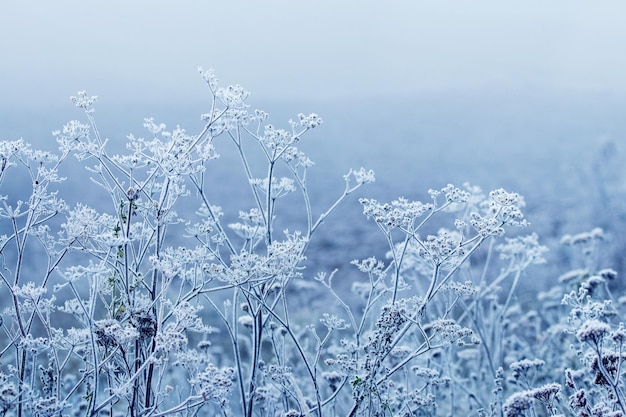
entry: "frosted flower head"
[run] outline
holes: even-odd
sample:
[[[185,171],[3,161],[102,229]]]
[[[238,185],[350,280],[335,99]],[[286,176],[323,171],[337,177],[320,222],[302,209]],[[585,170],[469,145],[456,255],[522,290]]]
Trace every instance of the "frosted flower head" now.
[[[22,298],[31,302],[35,302],[39,300],[41,296],[47,292],[47,289],[44,287],[37,286],[31,281],[22,286],[14,286],[12,290],[14,295],[19,298]]]
[[[224,405],[228,402],[228,398],[232,390],[234,374],[235,373],[234,369],[229,367],[220,369],[213,364],[209,364],[204,371],[200,372],[196,377],[191,380],[192,384],[198,387],[200,394],[205,401],[216,403],[220,405]]]
[[[589,342],[597,345],[601,343],[604,337],[609,333],[611,329],[609,325],[596,319],[592,319],[584,322],[581,327],[576,333],[577,338],[582,342]]]
[[[557,383],[549,383],[533,389],[528,392],[530,396],[544,404],[550,405],[561,390],[561,385]]]
[[[523,359],[512,363],[510,365],[511,370],[518,373],[524,373],[531,369],[536,368],[540,368],[545,365],[545,361],[538,359],[532,359],[534,360],[527,359]]]
[[[469,192],[460,189],[455,187],[451,184],[449,184],[441,190],[445,197],[447,202],[452,203],[466,203],[470,196]]]
[[[320,322],[330,330],[341,330],[350,327],[344,320],[340,318],[335,315],[327,314],[329,313],[324,313],[322,319],[321,317]]]
[[[532,405],[532,398],[527,391],[523,391],[512,395],[506,400],[503,406],[504,415],[507,417],[526,417],[526,412]]]
[[[574,246],[575,245],[585,245],[595,241],[604,240],[604,233],[603,229],[599,228],[594,228],[592,231],[580,233],[573,235],[565,234],[561,239],[561,244]]]
[[[412,371],[417,377],[425,379],[427,381],[429,381],[440,377],[440,372],[437,371],[433,369],[419,366],[413,366],[411,369]]]
[[[265,126],[263,136],[259,138],[260,142],[269,149],[273,151],[279,152],[283,151],[294,143],[294,137],[292,133],[286,130],[282,129],[276,129],[273,125],[269,124]]]
[[[378,260],[374,257],[370,257],[361,261],[357,260],[352,260],[351,264],[355,265],[360,271],[368,274],[372,274],[376,276],[384,276],[384,270],[385,266],[383,261]]]
[[[458,232],[452,232],[441,228],[436,235],[428,235],[426,239],[422,241],[418,248],[418,255],[430,261],[436,265],[443,265],[450,268],[457,266],[459,260],[458,257],[463,255],[463,250],[461,245],[462,237]]]
[[[344,176],[345,182],[349,182],[351,177],[353,177],[356,183],[359,185],[371,183],[375,181],[375,174],[373,170],[367,170],[362,167],[358,170],[350,170],[349,173]]]
[[[47,350],[52,347],[51,341],[49,339],[41,337],[34,338],[29,334],[20,341],[20,346],[24,349],[29,351],[34,354],[39,354]]]
[[[418,410],[428,410],[425,415],[433,415],[432,408],[437,406],[436,402],[436,398],[433,394],[429,393],[425,393],[421,390],[414,390],[409,393],[409,398],[413,404],[417,407]]]
[[[59,401],[54,395],[53,397],[39,398],[35,399],[33,402],[28,404],[32,411],[34,416],[39,417],[52,417],[61,415],[62,411],[67,408],[71,407],[71,404],[65,401]]]
[[[219,88],[216,92],[216,97],[225,105],[229,108],[244,108],[248,106],[245,103],[245,101],[248,97],[250,93],[239,85],[231,85],[225,88]]]
[[[66,238],[68,242],[78,239],[86,239],[91,238],[97,235],[99,231],[100,221],[100,217],[96,210],[82,204],[78,204],[74,209],[70,211],[66,221],[62,226]]]
[[[502,221],[499,220],[494,217],[484,217],[479,214],[475,212],[470,214],[470,223],[479,235],[483,237],[494,236],[502,236],[505,232]]]
[[[188,342],[186,334],[182,331],[176,328],[176,326],[170,325],[164,329],[156,334],[155,339],[156,345],[158,350],[165,352],[177,352],[183,350],[187,346]]]
[[[471,281],[466,281],[463,283],[455,281],[451,281],[443,287],[461,297],[470,297],[477,294],[479,292],[479,288],[474,286]]]
[[[510,368],[513,373],[513,377],[516,379],[524,378],[526,379],[530,379],[533,371],[535,371],[541,368],[545,365],[545,361],[538,359],[521,359],[523,360],[516,361],[510,364]]]
[[[363,198],[358,201],[362,204],[364,215],[368,218],[372,218],[382,226],[389,228],[396,228],[401,227],[406,228],[413,224],[415,220],[434,208],[434,204],[425,204],[418,201],[412,202],[404,198],[401,198],[390,203],[381,204],[377,200]]]
[[[267,177],[265,178],[253,178],[249,180],[250,184],[255,187],[259,189],[262,193],[267,193],[269,188],[269,191],[273,198],[278,198],[296,190],[295,183],[293,179],[286,177],[277,178],[272,176],[271,187],[270,189],[268,186],[268,181]]]
[[[290,163],[294,162],[296,167],[308,168],[313,166],[314,162],[303,153],[293,146],[289,146],[282,152],[281,157],[285,162]]]
[[[626,342],[626,329],[624,325],[624,323],[620,323],[617,329],[612,332],[611,335],[611,339],[616,342],[622,344]]]
[[[489,192],[488,212],[503,224],[519,227],[525,227],[530,224],[525,220],[524,215],[521,210],[526,205],[523,197],[517,193],[507,192],[502,188]]]
[[[216,78],[214,69],[213,68],[205,69],[201,67],[198,67],[198,71],[203,79],[207,83],[211,90],[215,90],[217,88],[219,80]]]
[[[321,117],[314,113],[312,113],[306,116],[302,113],[301,113],[299,114],[298,115],[299,123],[302,127],[310,129],[312,129],[320,125],[323,121]]]
[[[469,344],[475,344],[476,340],[474,336],[474,333],[471,329],[461,326],[453,320],[449,319],[439,319],[430,324],[429,326],[436,335],[446,345],[456,344],[458,346],[463,346],[467,344],[469,339]]]
[[[621,371],[623,363],[626,358],[626,354],[622,352],[610,350],[607,349],[602,352],[601,358],[594,354],[592,359],[589,364],[589,368],[595,373],[595,377],[593,383],[598,386],[609,386],[614,383],[606,379],[607,375],[610,380],[619,379],[618,371]],[[599,365],[601,360],[602,366]]]
[[[64,125],[62,129],[53,131],[52,134],[56,139],[62,153],[66,153],[75,150],[81,154],[88,152],[90,150],[95,151],[96,149],[95,145],[91,143],[90,134],[90,129],[89,125],[80,122],[76,120],[72,120]]]
[[[119,346],[125,346],[135,341],[139,336],[139,334],[135,328],[127,324],[123,326],[119,321],[111,319],[107,319],[105,320],[100,320],[95,322],[93,331],[96,337],[97,343],[102,346],[108,348],[113,348]]]
[[[76,96],[71,96],[70,99],[75,105],[76,107],[81,108],[86,110],[90,108],[97,100],[97,96],[88,96],[86,91],[79,91]]]
[[[549,251],[547,247],[538,243],[538,235],[534,232],[533,234],[510,239],[506,239],[506,243],[497,246],[496,248],[500,253],[500,257],[503,259],[509,259],[515,262],[518,268],[522,269],[531,264],[544,264],[546,261],[543,255]]]
[[[243,222],[228,224],[228,227],[232,229],[236,234],[245,239],[249,240],[260,236],[263,231],[264,218],[262,212],[257,208],[253,208],[249,211],[239,211],[239,218]]]

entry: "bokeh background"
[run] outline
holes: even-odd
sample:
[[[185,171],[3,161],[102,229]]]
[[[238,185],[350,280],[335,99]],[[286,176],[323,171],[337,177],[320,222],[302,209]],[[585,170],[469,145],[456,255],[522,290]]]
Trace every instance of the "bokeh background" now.
[[[301,2],[289,0],[237,1],[58,0],[53,2],[28,0],[0,3],[0,140],[24,139],[39,147],[53,149],[55,144],[50,132],[69,120],[83,117],[67,100],[80,89],[99,96],[96,116],[101,130],[113,146],[122,149],[127,134],[141,135],[144,116],[172,126],[179,124],[191,132],[201,129],[199,115],[207,110],[209,93],[196,71],[198,66],[214,68],[223,85],[239,83],[251,92],[250,106],[268,111],[273,124],[283,126],[298,113],[318,112],[326,121],[301,146],[317,164],[310,175],[310,184],[319,212],[336,197],[343,186],[341,177],[350,168],[374,168],[378,181],[360,195],[386,200],[401,197],[426,200],[426,190],[467,181],[488,190],[499,186],[525,195],[531,227],[552,249],[549,259],[556,275],[562,263],[571,261],[557,246],[561,235],[603,227],[607,232],[606,266],[623,272],[626,224],[625,124],[626,94],[626,24],[626,3],[619,1],[592,2],[573,0],[506,2],[496,0],[460,1],[330,1]],[[345,266],[352,259],[384,252],[385,242],[372,225],[359,217],[360,207],[354,198],[328,224],[310,255],[312,272]],[[235,160],[218,147],[224,158],[216,163],[216,199],[234,214],[248,203]],[[84,190],[74,189],[69,188],[77,198],[87,198]],[[19,187],[19,180],[3,187]]]

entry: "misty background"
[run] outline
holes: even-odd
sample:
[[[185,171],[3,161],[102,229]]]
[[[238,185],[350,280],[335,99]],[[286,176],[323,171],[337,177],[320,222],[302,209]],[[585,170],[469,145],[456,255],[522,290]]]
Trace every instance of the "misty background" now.
[[[488,190],[501,187],[524,194],[528,203],[528,218],[544,241],[556,242],[563,233],[579,233],[599,225],[612,232],[615,268],[619,269],[626,210],[620,207],[626,184],[624,148],[626,91],[626,24],[626,2],[549,1],[504,2],[495,0],[461,1],[329,1],[303,2],[284,0],[252,1],[96,1],[62,0],[51,2],[27,0],[0,3],[0,141],[22,138],[40,147],[55,149],[51,132],[69,120],[83,117],[67,98],[81,89],[98,96],[96,117],[102,133],[116,146],[123,146],[127,134],[143,135],[143,118],[149,116],[172,127],[179,124],[192,133],[201,130],[200,114],[207,111],[209,95],[196,67],[214,68],[222,85],[240,84],[251,92],[250,105],[268,111],[272,123],[283,127],[300,112],[320,114],[326,122],[301,145],[317,166],[310,172],[311,191],[322,207],[341,191],[343,173],[362,166],[376,170],[377,182],[360,193],[386,201],[400,196],[426,200],[426,191],[451,182],[458,186],[467,181]],[[340,261],[371,254],[383,240],[364,219],[354,220],[360,209],[354,198],[335,220],[330,220],[318,254],[331,268]],[[217,174],[218,185],[235,209],[241,208],[229,174],[233,161],[226,158]],[[558,251],[552,253],[553,260],[560,260]]]

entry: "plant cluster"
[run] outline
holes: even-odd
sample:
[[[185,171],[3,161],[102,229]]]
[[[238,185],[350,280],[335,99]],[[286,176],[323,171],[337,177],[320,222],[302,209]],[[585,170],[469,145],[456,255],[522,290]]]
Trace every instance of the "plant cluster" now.
[[[375,223],[389,247],[386,256],[352,261],[363,278],[337,288],[344,270],[316,271],[305,268],[306,255],[314,235],[341,202],[376,178],[371,170],[353,168],[344,176],[345,186],[325,212],[315,213],[306,182],[313,163],[299,148],[301,140],[323,121],[317,114],[299,114],[286,130],[271,125],[265,112],[248,108],[248,92],[239,86],[220,87],[212,71],[199,70],[212,98],[199,133],[192,135],[179,127],[172,130],[152,119],[145,119],[146,137],[128,136],[126,153],[111,153],[96,124],[94,106],[96,98],[81,92],[71,100],[84,114],[85,122],[73,120],[54,133],[59,151],[38,151],[22,140],[0,142],[0,190],[5,194],[9,178],[23,178],[22,197],[2,194],[0,208],[1,295],[0,340],[0,413],[9,416],[194,416],[200,413],[229,416],[542,416],[547,415],[626,416],[622,366],[626,333],[618,306],[608,287],[617,277],[612,269],[599,269],[594,260],[603,236],[602,229],[563,238],[564,244],[581,250],[582,267],[561,276],[553,290],[540,293],[531,307],[521,304],[515,292],[531,266],[545,262],[538,235],[518,232],[527,226],[522,195],[499,188],[488,193],[468,184],[430,190],[427,203],[401,198],[387,203],[361,197],[364,218]],[[217,179],[206,170],[219,156],[218,147],[231,145],[239,157],[252,202],[235,216],[223,212],[212,189]],[[71,156],[85,165],[90,178],[80,185],[104,196],[98,207],[64,201],[58,191]],[[301,207],[302,230],[279,229],[281,211]],[[305,310],[312,293],[325,299],[326,311]],[[261,155],[262,168],[250,161],[253,153]],[[284,197],[299,193],[299,205]]]

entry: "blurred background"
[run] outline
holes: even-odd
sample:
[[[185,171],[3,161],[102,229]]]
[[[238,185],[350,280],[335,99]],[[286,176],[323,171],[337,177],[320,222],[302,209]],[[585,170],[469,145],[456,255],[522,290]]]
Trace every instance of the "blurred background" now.
[[[300,146],[317,164],[308,177],[319,212],[340,193],[347,170],[362,166],[376,170],[377,181],[358,195],[388,200],[403,196],[412,199],[427,199],[426,190],[467,181],[488,190],[501,187],[524,194],[531,226],[552,249],[550,260],[556,270],[569,259],[556,245],[562,234],[583,232],[599,225],[607,231],[606,265],[623,273],[626,223],[625,123],[626,95],[626,24],[626,3],[619,1],[590,2],[575,0],[508,2],[485,0],[466,2],[435,0],[373,2],[356,0],[303,2],[279,0],[221,2],[193,0],[174,2],[161,0],[105,1],[59,0],[52,2],[25,0],[0,3],[0,140],[24,139],[39,147],[54,149],[55,143],[50,133],[69,120],[84,118],[67,99],[81,89],[99,96],[96,115],[102,134],[121,149],[129,132],[141,137],[144,116],[173,127],[179,124],[190,132],[201,130],[200,114],[207,111],[209,95],[196,67],[214,68],[222,85],[240,84],[252,93],[249,103],[268,112],[274,125],[288,127],[288,120],[300,113],[318,112],[326,122]],[[385,241],[372,225],[360,218],[360,208],[354,197],[327,225],[312,256],[313,273],[347,264],[350,260],[384,251]],[[246,199],[237,190],[239,167],[226,153],[216,170],[219,204],[237,211]]]

